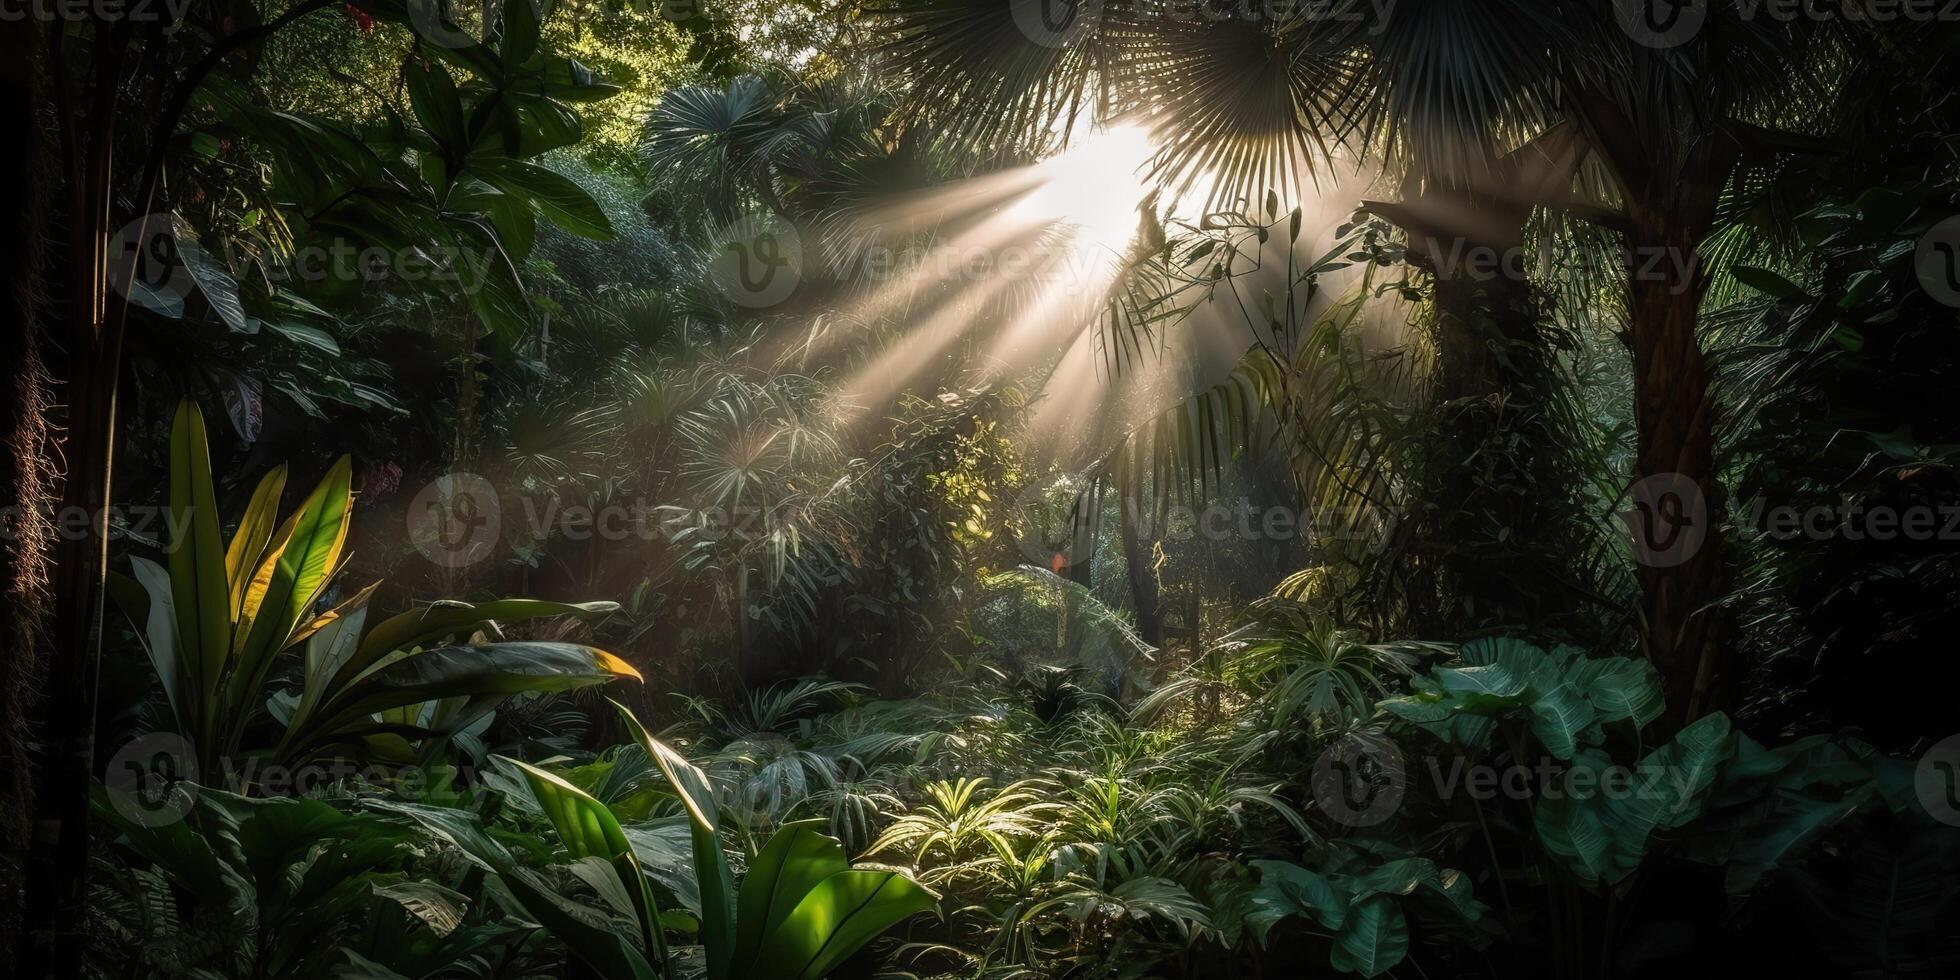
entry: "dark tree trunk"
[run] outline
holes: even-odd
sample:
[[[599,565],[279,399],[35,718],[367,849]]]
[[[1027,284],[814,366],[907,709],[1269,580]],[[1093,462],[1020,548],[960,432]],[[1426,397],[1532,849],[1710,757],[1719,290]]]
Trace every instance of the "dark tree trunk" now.
[[[111,255],[116,99],[129,38],[127,24],[99,33],[89,63],[90,84],[74,99],[56,99],[63,122],[67,255],[62,272],[65,363],[63,397],[66,402],[61,514],[87,515],[85,528],[66,520],[56,544],[54,621],[34,825],[26,883],[25,947],[20,976],[80,976],[85,962],[89,852],[89,785],[92,777],[111,478],[124,307],[109,289],[109,263],[133,257]]]
[[[1151,545],[1144,540],[1146,530],[1154,537],[1164,533],[1160,522],[1147,529],[1143,527],[1141,475],[1142,461],[1133,444],[1125,462],[1119,465],[1119,495],[1121,499],[1121,542],[1135,611],[1138,634],[1149,645],[1162,648],[1164,640],[1158,583],[1150,561]]]
[[[1542,406],[1550,376],[1530,283],[1505,272],[1483,277],[1463,268],[1435,268],[1438,361],[1434,394],[1440,422],[1435,451],[1427,462],[1434,523],[1427,544],[1454,608],[1435,609],[1438,619],[1428,629],[1450,634],[1498,628],[1539,627],[1566,610],[1558,602],[1571,596],[1558,585],[1561,550],[1558,519],[1546,504],[1563,490],[1544,465],[1554,447]]]
[[[30,758],[32,695],[38,687],[50,575],[52,473],[47,451],[48,380],[40,356],[42,206],[47,175],[42,133],[44,99],[40,25],[30,20],[0,21],[0,132],[14,133],[15,151],[0,155],[0,186],[13,188],[18,207],[10,229],[0,235],[0,264],[8,278],[0,300],[0,423],[5,471],[0,473],[0,736],[7,740],[0,758],[0,838],[7,842],[0,863],[0,886],[6,906],[0,909],[0,948],[11,962],[20,940],[14,928],[21,921],[18,888],[33,803],[33,769]]]
[[[1575,85],[1568,108],[1622,189],[1627,211],[1621,218],[1627,245],[1629,337],[1635,386],[1636,455],[1629,516],[1641,593],[1641,646],[1660,674],[1667,699],[1668,723],[1675,727],[1726,707],[1726,690],[1736,671],[1715,643],[1712,623],[1723,571],[1719,525],[1722,503],[1714,454],[1716,404],[1711,396],[1709,369],[1697,337],[1699,307],[1709,281],[1697,248],[1714,225],[1717,201],[1740,162],[1741,144],[1727,125],[1719,125],[1676,153],[1668,139],[1638,127],[1625,109],[1603,93]]]
[[[1576,128],[1560,124],[1472,173],[1409,180],[1396,204],[1371,202],[1369,208],[1407,231],[1411,262],[1433,275],[1436,361],[1432,394],[1438,426],[1423,462],[1422,513],[1408,515],[1404,590],[1415,629],[1426,634],[1459,635],[1497,629],[1557,629],[1573,621],[1580,591],[1573,588],[1569,558],[1575,548],[1567,533],[1576,515],[1563,511],[1574,496],[1547,405],[1556,382],[1541,309],[1523,253],[1525,224],[1535,206],[1565,199],[1584,148]]]
[[[1630,516],[1642,599],[1643,647],[1663,679],[1670,716],[1682,723],[1721,707],[1716,688],[1716,660],[1710,648],[1713,604],[1720,594],[1720,537],[1714,533],[1719,504],[1714,456],[1715,406],[1711,397],[1709,370],[1697,337],[1698,307],[1706,285],[1693,246],[1699,234],[1661,214],[1635,224],[1633,255],[1681,256],[1693,271],[1686,280],[1661,273],[1659,264],[1643,275],[1637,260],[1629,284],[1630,343],[1632,348],[1637,444]]]

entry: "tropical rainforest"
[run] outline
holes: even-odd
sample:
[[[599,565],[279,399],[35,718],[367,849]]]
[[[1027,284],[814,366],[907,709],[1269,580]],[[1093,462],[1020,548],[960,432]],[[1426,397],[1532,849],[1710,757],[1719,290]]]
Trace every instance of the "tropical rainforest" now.
[[[761,980],[848,978],[1960,977],[1960,518],[1960,8],[1927,0],[0,0],[0,183],[13,200],[0,231],[0,939],[19,978]]]

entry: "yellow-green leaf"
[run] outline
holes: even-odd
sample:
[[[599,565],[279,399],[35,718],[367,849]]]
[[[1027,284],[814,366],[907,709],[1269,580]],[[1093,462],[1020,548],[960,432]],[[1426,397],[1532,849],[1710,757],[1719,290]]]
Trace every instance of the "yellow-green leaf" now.
[[[251,571],[257,568],[278,524],[277,509],[287,480],[287,468],[283,464],[273,468],[261,479],[252,496],[226,550],[226,573],[230,588],[231,621],[237,622]]]

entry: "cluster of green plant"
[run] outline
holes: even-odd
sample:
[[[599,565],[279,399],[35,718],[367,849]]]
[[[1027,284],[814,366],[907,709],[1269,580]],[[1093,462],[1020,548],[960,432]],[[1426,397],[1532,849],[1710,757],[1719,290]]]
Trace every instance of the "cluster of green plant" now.
[[[1946,33],[1748,17],[1719,3],[1694,43],[1660,50],[1627,35],[1623,3],[1347,5],[1278,20],[1217,5],[1196,25],[1153,3],[1100,5],[1044,44],[1016,1],[932,0],[746,8],[728,17],[515,2],[475,15],[415,0],[301,1],[278,12],[203,2],[172,27],[80,25],[51,36],[52,118],[95,96],[68,134],[73,457],[67,503],[106,516],[112,446],[134,443],[115,485],[168,487],[166,559],[64,543],[50,731],[47,833],[32,935],[79,971],[84,928],[118,940],[85,960],[106,975],[817,977],[870,970],[928,976],[1253,976],[1291,969],[1579,977],[1734,964],[1779,921],[1806,937],[1762,956],[1884,974],[1936,973],[1953,965],[1955,834],[1928,813],[1908,762],[1944,724],[1940,657],[1960,581],[1946,541],[1781,542],[1756,538],[1738,501],[1948,510],[1960,423],[1945,395],[1960,343],[1916,253],[1956,206]],[[1106,291],[1068,314],[1022,289],[883,279],[856,265],[877,250],[957,241],[973,220],[945,203],[1118,119],[1151,131],[1153,184]],[[354,526],[352,499],[398,509],[430,475],[483,471],[507,506],[495,560],[458,572],[408,563],[395,519]],[[1001,355],[1031,319],[1088,343],[1107,397],[1043,495],[1036,420],[1084,376]],[[794,299],[758,312],[719,292],[710,261],[722,226],[746,216],[794,227],[807,259]],[[1616,521],[1629,481],[1676,472],[1705,498],[1706,543],[1678,565],[1647,562]],[[176,735],[196,776],[139,800],[86,780],[95,733]],[[1309,518],[1285,545],[1177,541],[1170,505],[1258,493]],[[287,257],[343,244],[436,261],[431,283],[282,279]],[[1322,236],[1302,180],[1353,156],[1394,194]],[[96,616],[106,587],[157,680],[98,711],[94,653],[126,624]],[[122,217],[167,224],[189,291],[153,289],[154,254],[104,255]],[[260,457],[345,454],[282,521],[287,470],[243,481]],[[363,772],[325,787],[266,784],[256,773],[351,761]],[[1484,278],[1457,261],[1480,250],[1538,252],[1541,268]],[[186,391],[227,408],[228,439],[184,401],[153,454],[142,437]],[[1527,777],[1496,799],[1429,777],[1466,768]],[[84,916],[85,798],[110,839]],[[643,532],[611,541],[569,515],[630,507]],[[646,674],[614,718],[584,689]],[[1017,532],[1072,545],[1043,568]],[[126,152],[139,162],[134,194],[108,181]],[[1659,283],[1641,258],[1693,260]],[[156,99],[132,139],[111,124]],[[409,601],[435,585],[469,600]]]

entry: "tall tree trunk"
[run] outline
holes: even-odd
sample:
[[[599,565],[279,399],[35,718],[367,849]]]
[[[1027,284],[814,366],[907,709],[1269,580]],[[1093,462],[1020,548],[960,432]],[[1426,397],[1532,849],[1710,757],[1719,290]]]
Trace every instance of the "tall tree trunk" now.
[[[89,785],[92,777],[111,480],[124,307],[108,288],[110,262],[134,260],[111,254],[116,99],[130,35],[126,24],[97,32],[88,72],[92,85],[61,107],[67,194],[66,331],[66,441],[61,454],[67,463],[60,501],[62,515],[87,514],[85,529],[67,522],[56,544],[54,652],[47,673],[48,696],[43,734],[44,754],[36,797],[32,858],[27,871],[26,947],[21,976],[80,976],[85,961],[89,854]]]
[[[0,472],[0,735],[7,742],[0,756],[0,837],[7,841],[0,862],[0,954],[12,961],[20,941],[19,871],[26,857],[33,800],[33,767],[30,759],[32,695],[38,687],[50,580],[52,470],[47,451],[49,384],[40,354],[41,274],[46,165],[42,134],[44,99],[40,25],[30,19],[0,21],[0,132],[15,133],[16,151],[0,155],[0,185],[14,189],[19,204],[10,229],[0,236],[0,268],[6,269],[7,283],[0,301],[0,428],[5,470]]]
[[[1440,423],[1426,466],[1430,491],[1423,496],[1436,504],[1426,543],[1452,607],[1433,610],[1438,618],[1426,628],[1447,636],[1485,629],[1541,626],[1568,607],[1571,593],[1560,588],[1561,544],[1557,517],[1546,504],[1562,492],[1545,465],[1554,448],[1542,404],[1550,377],[1530,283],[1505,270],[1486,276],[1441,266],[1434,270],[1438,360],[1433,393]]]
[[[1697,336],[1699,308],[1709,281],[1697,247],[1713,227],[1717,202],[1740,161],[1741,144],[1729,125],[1719,124],[1677,151],[1668,134],[1645,130],[1607,94],[1577,84],[1569,94],[1568,112],[1582,124],[1592,148],[1613,173],[1626,203],[1628,340],[1635,384],[1636,453],[1629,515],[1641,594],[1641,646],[1662,677],[1670,725],[1678,726],[1725,707],[1726,684],[1735,672],[1713,641],[1713,607],[1721,596],[1722,550],[1718,532],[1722,505],[1714,452],[1716,406],[1711,396],[1709,369]]]
[[[1408,177],[1399,203],[1368,202],[1369,208],[1408,232],[1411,262],[1432,274],[1437,359],[1432,395],[1439,424],[1422,461],[1424,485],[1418,498],[1435,504],[1428,512],[1412,515],[1408,600],[1416,630],[1446,636],[1499,628],[1562,626],[1576,609],[1578,592],[1570,583],[1572,544],[1565,532],[1577,515],[1559,512],[1564,502],[1575,498],[1546,406],[1557,378],[1523,247],[1526,224],[1535,206],[1565,199],[1585,148],[1578,128],[1558,123],[1514,151],[1489,158],[1472,172]]]
[[[1714,455],[1715,406],[1711,397],[1709,369],[1697,338],[1698,309],[1706,283],[1693,247],[1700,234],[1664,211],[1635,221],[1633,254],[1636,258],[1628,286],[1637,443],[1630,517],[1642,597],[1643,647],[1663,679],[1669,712],[1679,724],[1717,708],[1717,658],[1709,646],[1713,602],[1719,597],[1720,541],[1714,529],[1719,506]],[[1641,275],[1641,255],[1678,256],[1694,270],[1685,277],[1659,274],[1657,264]]]
[[[1137,630],[1144,642],[1161,649],[1164,641],[1158,584],[1150,559],[1150,549],[1144,539],[1140,482],[1142,466],[1141,455],[1133,443],[1124,462],[1118,466],[1119,481],[1118,492],[1121,499],[1121,542],[1135,610]],[[1160,536],[1164,533],[1160,522],[1148,529],[1152,536]]]

